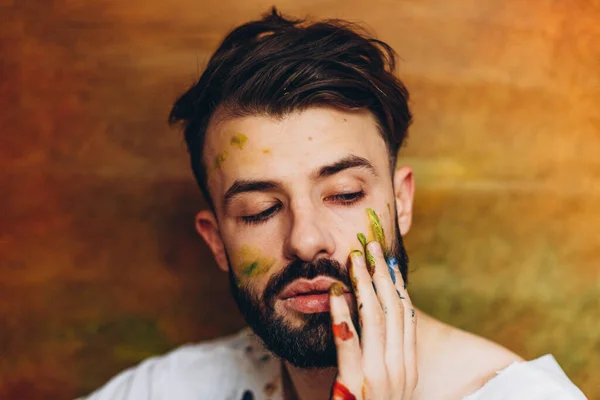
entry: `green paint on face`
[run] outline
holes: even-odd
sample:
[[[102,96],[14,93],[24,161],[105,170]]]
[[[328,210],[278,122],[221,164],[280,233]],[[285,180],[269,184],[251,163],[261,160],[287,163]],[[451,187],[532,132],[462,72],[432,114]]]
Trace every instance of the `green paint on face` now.
[[[226,160],[228,156],[228,152],[227,151],[223,151],[216,156],[214,164],[214,168],[216,169],[220,168],[220,167],[225,160]]]
[[[367,207],[367,213],[371,223],[371,227],[375,238],[379,243],[385,255],[386,244],[384,231],[382,227],[379,219],[377,215],[373,209]]]
[[[255,277],[263,274],[269,270],[273,263],[266,262],[263,260],[255,260],[248,263],[243,264],[240,268],[241,273],[247,277]]]
[[[363,250],[366,250],[367,242],[367,240],[364,234],[362,233],[358,233],[357,235],[358,239],[360,242],[363,248]]]
[[[388,212],[390,215],[390,217],[392,217],[392,213],[390,203],[388,202],[386,203],[388,211]]]
[[[367,248],[366,253],[367,269],[370,276],[373,276],[375,271],[376,265],[376,260],[375,258]]]
[[[235,262],[236,268],[240,275],[246,278],[251,278],[259,276],[265,273],[275,264],[275,258],[265,257],[260,250],[249,246],[244,245],[238,252],[236,258],[237,262]]]
[[[259,265],[258,261],[253,261],[253,262],[243,265],[241,268],[242,273],[247,276],[252,276],[252,275],[256,274],[259,269]]]
[[[230,144],[239,148],[239,149],[243,149],[244,146],[248,139],[244,134],[240,133],[235,133],[237,134],[232,135],[231,139]]]

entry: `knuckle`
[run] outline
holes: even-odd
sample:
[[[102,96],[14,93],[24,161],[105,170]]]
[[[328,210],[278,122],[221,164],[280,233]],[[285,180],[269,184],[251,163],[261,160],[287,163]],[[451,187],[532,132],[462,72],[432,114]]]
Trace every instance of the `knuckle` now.
[[[383,310],[379,304],[377,304],[374,311],[369,313],[364,316],[365,317],[365,321],[371,324],[375,327],[380,328],[385,326],[385,315]]]
[[[399,304],[398,307],[398,314],[400,317],[404,317],[406,311],[404,305],[401,300],[398,299]]]
[[[364,368],[364,373],[365,381],[368,387],[373,388],[377,388],[378,391],[382,388],[388,387],[388,378],[385,369],[379,367],[373,366],[368,366]]]
[[[411,372],[407,373],[405,383],[406,387],[411,389],[412,391],[417,386],[418,380],[418,375],[417,371],[409,371]]]
[[[397,365],[397,360],[392,360],[392,363],[388,363],[389,367],[388,368],[388,372],[390,379],[391,380],[395,382],[398,381],[404,381],[405,372],[403,366],[404,365]]]
[[[385,315],[383,311],[383,309],[379,309],[373,314],[376,323],[381,326],[384,326],[385,324]]]

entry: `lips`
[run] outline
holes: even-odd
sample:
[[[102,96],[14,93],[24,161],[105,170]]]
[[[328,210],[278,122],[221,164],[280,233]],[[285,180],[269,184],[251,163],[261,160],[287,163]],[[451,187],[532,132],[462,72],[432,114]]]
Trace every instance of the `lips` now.
[[[298,296],[303,296],[324,294],[328,294],[330,286],[335,282],[339,282],[340,281],[327,277],[321,277],[310,280],[301,279],[294,282],[287,286],[281,293],[279,297],[283,300],[289,299]],[[344,285],[344,293],[349,293],[349,289]]]

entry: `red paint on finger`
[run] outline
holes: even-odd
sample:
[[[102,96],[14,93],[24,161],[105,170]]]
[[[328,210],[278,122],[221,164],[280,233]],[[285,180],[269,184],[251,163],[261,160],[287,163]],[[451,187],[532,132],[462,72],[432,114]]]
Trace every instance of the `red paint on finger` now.
[[[356,396],[352,394],[346,386],[341,383],[337,381],[334,384],[332,398],[334,400],[356,400]]]
[[[338,324],[333,324],[333,333],[334,337],[340,338],[342,340],[348,340],[352,338],[353,334],[348,325],[346,322],[342,322]]]

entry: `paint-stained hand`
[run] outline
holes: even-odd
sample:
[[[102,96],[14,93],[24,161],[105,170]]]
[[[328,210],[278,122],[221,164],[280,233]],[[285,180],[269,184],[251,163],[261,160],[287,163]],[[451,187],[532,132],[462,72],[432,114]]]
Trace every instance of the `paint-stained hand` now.
[[[332,390],[332,400],[365,399],[399,399],[406,400],[411,398],[417,383],[416,348],[416,315],[397,264],[393,259],[386,262],[380,245],[376,240],[366,245],[366,258],[360,250],[353,251],[350,255],[350,273],[357,302],[361,328],[361,336],[360,341],[352,322],[348,305],[342,295],[343,289],[340,283],[333,284],[330,290],[330,305],[338,362],[338,374]]]

